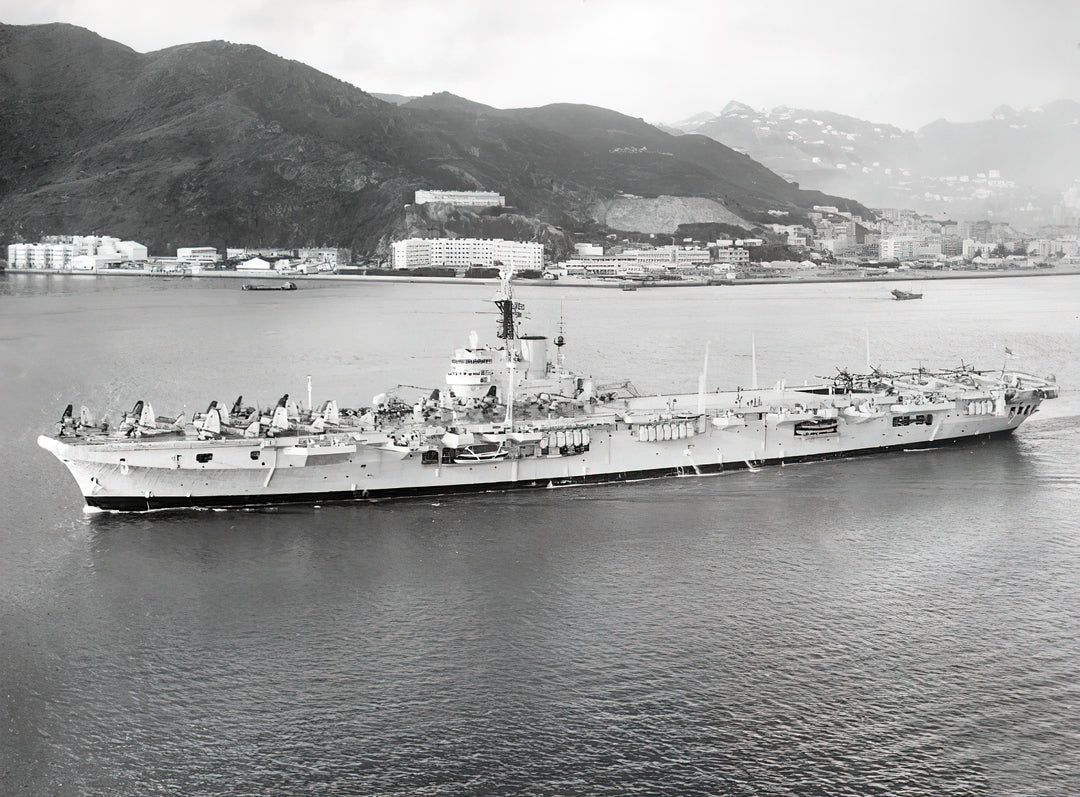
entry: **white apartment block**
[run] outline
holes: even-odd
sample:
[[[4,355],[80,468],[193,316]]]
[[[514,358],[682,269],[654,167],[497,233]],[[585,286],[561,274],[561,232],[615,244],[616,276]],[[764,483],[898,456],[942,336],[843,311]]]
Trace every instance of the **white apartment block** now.
[[[48,236],[40,243],[21,243],[8,245],[8,262],[11,269],[89,270],[99,266],[108,266],[126,262],[146,261],[148,248],[141,244],[107,236]]]
[[[1027,244],[1027,254],[1039,257],[1049,257],[1062,251],[1061,246],[1056,241],[1052,241],[1048,239],[1038,239]]]
[[[749,250],[732,246],[718,247],[718,253],[717,262],[726,264],[737,265],[745,265],[750,263],[750,255]]]
[[[439,202],[462,206],[482,207],[495,206],[505,206],[505,197],[495,192],[481,191],[455,191],[433,190],[416,190],[414,198],[415,204],[423,204]]]
[[[676,248],[674,252],[676,266],[695,266],[707,264],[711,261],[711,255],[708,249],[687,247],[685,248]]]
[[[940,235],[898,235],[900,236],[882,237],[879,243],[879,260],[888,260],[909,261],[927,257],[938,257],[942,255],[942,241]]]
[[[894,237],[882,237],[879,243],[879,260],[887,260],[907,261],[917,259],[918,238],[911,236],[896,236]]]
[[[1068,255],[1075,255],[1078,247],[1077,240],[1074,236],[1070,238],[1044,239],[1037,239],[1030,242],[1028,246],[1028,254],[1033,255],[1037,257],[1044,258],[1059,254]]]
[[[980,254],[983,249],[989,250],[993,246],[989,244],[978,242],[970,238],[963,240],[962,249],[962,257],[970,261]]]
[[[74,248],[70,243],[21,243],[9,245],[7,258],[10,269],[61,269],[70,268],[72,259],[75,255]]]
[[[465,269],[475,266],[494,267],[497,261],[518,271],[527,270],[541,270],[543,266],[543,245],[536,242],[521,242],[496,239],[441,238],[412,238],[395,242],[392,246],[392,263],[394,269],[412,269],[426,267]]]

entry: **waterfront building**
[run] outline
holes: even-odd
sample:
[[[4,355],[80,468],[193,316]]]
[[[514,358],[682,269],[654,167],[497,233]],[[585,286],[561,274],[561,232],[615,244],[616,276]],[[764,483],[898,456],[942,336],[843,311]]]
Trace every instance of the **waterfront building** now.
[[[566,261],[560,265],[566,274],[591,278],[616,278],[645,277],[649,271],[642,265],[632,260],[619,256],[602,256],[586,258],[575,258]]]
[[[497,261],[518,271],[527,270],[541,270],[543,266],[543,245],[537,242],[521,242],[495,239],[446,238],[412,238],[392,243],[392,263],[395,270],[427,267],[465,269],[476,266],[483,267],[494,267]]]
[[[927,257],[936,258],[942,255],[942,236],[929,234],[922,235],[905,235],[883,236],[879,243],[879,260],[912,261]]]
[[[246,261],[238,263],[236,267],[238,271],[261,271],[272,270],[275,268],[274,264],[259,257],[254,257]]]
[[[129,261],[138,261],[142,262],[148,260],[148,249],[145,245],[132,241],[121,241],[116,245],[116,249],[122,260]]]
[[[11,269],[91,270],[97,267],[112,266],[127,262],[145,262],[147,258],[147,247],[134,241],[122,241],[118,238],[107,236],[46,236],[41,242],[12,244],[8,246],[8,262]]]
[[[177,249],[177,260],[181,262],[198,263],[213,263],[218,262],[221,258],[215,247],[183,247]]]
[[[718,247],[716,261],[720,263],[735,265],[745,265],[750,263],[750,254],[748,250],[743,248],[732,246],[726,246],[722,247]]]
[[[646,268],[651,267],[663,267],[678,268],[708,264],[712,259],[708,249],[697,247],[681,247],[672,245],[648,249],[634,249],[623,251],[621,258],[635,262]]]
[[[619,278],[669,275],[673,272],[686,273],[696,273],[712,261],[710,251],[704,248],[669,245],[653,248],[628,249],[614,254],[584,256],[570,259],[560,264],[568,274],[602,278]]]
[[[445,203],[454,205],[476,207],[505,206],[505,197],[495,192],[482,191],[416,190],[414,197],[415,204],[439,203]]]

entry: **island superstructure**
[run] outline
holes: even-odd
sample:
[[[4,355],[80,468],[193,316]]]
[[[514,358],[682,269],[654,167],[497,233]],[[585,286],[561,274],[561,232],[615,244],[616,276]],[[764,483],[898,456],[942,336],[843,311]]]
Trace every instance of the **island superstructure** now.
[[[142,400],[115,425],[96,423],[85,409],[76,416],[69,405],[53,434],[39,436],[38,443],[67,466],[90,508],[126,511],[360,500],[520,488],[533,488],[712,473],[773,464],[942,445],[1013,431],[1059,391],[1053,378],[1003,370],[988,372],[966,367],[934,371],[841,373],[816,385],[707,391],[703,369],[697,392],[639,395],[628,382],[616,387],[600,385],[565,368],[562,333],[554,339],[555,357],[551,358],[546,336],[521,334],[522,303],[514,299],[511,269],[505,269],[497,302],[497,345],[481,344],[476,334],[452,355],[445,386],[407,403],[392,393],[376,396],[370,407],[347,411],[331,400],[314,410],[284,396],[270,412],[244,406],[240,398],[229,408],[215,401],[194,419],[160,417]]]

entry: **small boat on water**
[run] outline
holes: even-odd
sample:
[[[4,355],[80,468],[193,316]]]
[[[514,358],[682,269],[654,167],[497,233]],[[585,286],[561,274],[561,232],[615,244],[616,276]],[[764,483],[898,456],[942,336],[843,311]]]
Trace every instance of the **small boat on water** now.
[[[626,291],[637,291],[637,284],[631,281],[621,282],[621,290]]]
[[[290,281],[277,285],[269,285],[244,283],[241,290],[250,291],[292,291],[297,290],[297,285]]]
[[[900,289],[893,289],[891,292],[893,296],[896,300],[908,300],[921,299],[924,295],[920,292],[907,291]]]

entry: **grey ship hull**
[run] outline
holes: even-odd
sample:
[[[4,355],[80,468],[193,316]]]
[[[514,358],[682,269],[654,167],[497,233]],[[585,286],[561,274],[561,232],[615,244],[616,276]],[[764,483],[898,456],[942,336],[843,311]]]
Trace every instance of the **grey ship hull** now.
[[[767,461],[718,463],[699,466],[696,471],[685,467],[665,467],[642,470],[560,475],[549,479],[511,480],[457,484],[432,484],[368,489],[359,494],[353,490],[283,493],[253,493],[242,496],[232,495],[148,495],[86,495],[85,500],[88,507],[108,511],[132,512],[196,508],[238,508],[294,504],[341,503],[442,496],[447,495],[600,484],[715,474],[755,467],[855,457],[900,450],[907,451],[961,444],[969,444],[977,440],[1010,435],[1013,429],[1007,429],[980,435],[957,437],[944,440],[902,443],[889,446],[800,455]]]

